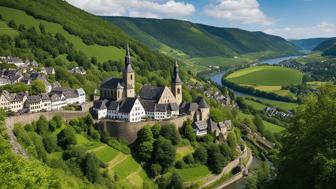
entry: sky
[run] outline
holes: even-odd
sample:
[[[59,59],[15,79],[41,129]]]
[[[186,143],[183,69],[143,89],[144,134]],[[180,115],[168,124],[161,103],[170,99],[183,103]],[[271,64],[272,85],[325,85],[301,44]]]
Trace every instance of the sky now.
[[[280,36],[289,39],[298,39],[320,37],[336,37],[336,0],[66,0],[71,4],[96,15],[113,16],[143,17],[148,18],[168,18],[184,20],[209,25],[221,27],[230,27],[239,28],[251,31],[262,31],[266,33]]]

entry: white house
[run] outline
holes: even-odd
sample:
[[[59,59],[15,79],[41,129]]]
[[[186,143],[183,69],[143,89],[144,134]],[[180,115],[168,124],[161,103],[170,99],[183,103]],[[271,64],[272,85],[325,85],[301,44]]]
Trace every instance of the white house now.
[[[80,88],[76,90],[78,97],[78,104],[82,104],[86,102],[86,95],[85,91],[81,88]]]
[[[93,114],[95,114],[98,119],[102,119],[107,117],[107,104],[105,104],[109,101],[105,100],[101,100],[99,101],[94,101],[93,107],[92,110]]]
[[[146,115],[145,110],[140,101],[138,97],[129,97],[119,101],[114,101],[110,103],[107,109],[107,118],[115,120],[122,120],[130,122],[138,122],[142,120]]]

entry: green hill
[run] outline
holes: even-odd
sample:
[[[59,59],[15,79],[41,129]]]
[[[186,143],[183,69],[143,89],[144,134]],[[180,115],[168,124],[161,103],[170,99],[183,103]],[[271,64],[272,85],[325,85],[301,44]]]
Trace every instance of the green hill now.
[[[325,41],[329,39],[330,38],[310,38],[308,39],[304,39],[290,40],[290,42],[294,44],[296,46],[302,50],[312,50],[318,46],[320,44]]]
[[[336,56],[336,38],[331,38],[327,40],[318,45],[314,50],[315,51],[321,51],[323,56]]]
[[[49,78],[52,80],[56,80],[60,81],[62,85],[73,87],[83,87],[90,96],[104,78],[112,76],[119,76],[120,72],[123,68],[123,62],[126,43],[130,45],[134,68],[137,73],[137,89],[144,83],[148,83],[165,85],[169,85],[173,64],[173,60],[164,55],[150,49],[144,45],[138,42],[113,24],[105,21],[98,17],[72,6],[65,1],[61,0],[52,0],[48,1],[38,0],[33,1],[25,0],[18,1],[4,0],[0,2],[0,55],[18,56],[24,59],[35,59],[42,65],[53,66],[56,70],[56,78]],[[87,70],[87,74],[83,76],[70,74],[68,70],[75,66],[82,66]],[[182,71],[182,76],[187,72]]]
[[[131,36],[149,46],[155,48],[168,54],[174,54],[174,52],[184,52],[179,54],[192,58],[199,57],[214,57],[218,56],[227,57],[232,57],[238,55],[250,53],[255,53],[265,51],[272,51],[273,55],[278,54],[293,54],[297,53],[296,48],[290,43],[284,39],[279,37],[270,35],[260,32],[251,32],[233,28],[222,28],[193,23],[185,21],[166,19],[153,19],[137,18],[115,17],[102,17],[123,29],[127,33]]]

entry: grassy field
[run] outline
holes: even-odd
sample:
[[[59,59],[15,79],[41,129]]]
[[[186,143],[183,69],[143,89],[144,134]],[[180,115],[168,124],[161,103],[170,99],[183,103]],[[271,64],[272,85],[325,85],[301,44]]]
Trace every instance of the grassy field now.
[[[144,180],[149,180],[147,175],[143,169],[140,164],[139,164],[129,155],[127,155],[105,144],[102,144],[91,150],[90,151],[96,154],[99,159],[106,163],[107,163],[110,176],[115,176],[116,174],[119,179],[117,183],[121,188],[142,188]]]
[[[105,146],[99,150],[94,152],[97,156],[100,159],[105,162],[109,162],[110,161],[116,157],[118,155],[119,151],[117,151],[117,150],[113,148],[108,146]]]
[[[0,34],[6,34],[13,37],[19,34],[18,33],[16,30],[15,30],[9,27],[8,27],[7,23],[3,22],[5,21],[0,21]]]
[[[176,160],[180,160],[181,159],[188,154],[192,153],[194,151],[193,147],[189,145],[190,146],[185,146],[177,148],[176,151]]]
[[[278,133],[284,130],[285,130],[285,128],[274,124],[266,121],[263,121],[264,125],[265,125],[265,129],[273,133]],[[239,116],[244,119],[246,118],[252,120],[254,116],[250,114],[248,114],[240,113]]]
[[[263,111],[267,106],[263,104],[252,100],[246,99],[245,98],[245,103],[250,106],[254,108],[253,109],[257,110],[258,111]]]
[[[302,79],[303,75],[302,73],[296,70],[277,66],[257,66],[253,67],[250,67],[245,69],[239,70],[227,76],[226,79],[230,81],[238,84],[258,86],[277,86],[294,84],[298,84],[302,83]]]
[[[191,168],[180,169],[176,169],[176,171],[181,177],[183,182],[186,182],[195,181],[199,179],[203,178],[211,174],[207,166],[203,165],[201,165]]]
[[[1,14],[6,21],[13,19],[17,25],[21,24],[25,24],[27,28],[34,26],[37,30],[39,27],[39,23],[43,23],[47,32],[54,33],[52,34],[60,33],[68,40],[73,43],[75,48],[80,50],[84,52],[88,57],[96,56],[99,62],[100,61],[114,60],[117,61],[122,60],[125,54],[125,50],[112,46],[88,45],[85,44],[80,37],[73,35],[69,34],[61,25],[54,23],[36,19],[33,17],[28,15],[24,12],[19,10],[3,7],[0,7]],[[7,30],[1,30],[0,28],[0,33],[4,32],[8,32],[12,35],[16,35],[13,31]],[[1,29],[3,24],[0,24]]]

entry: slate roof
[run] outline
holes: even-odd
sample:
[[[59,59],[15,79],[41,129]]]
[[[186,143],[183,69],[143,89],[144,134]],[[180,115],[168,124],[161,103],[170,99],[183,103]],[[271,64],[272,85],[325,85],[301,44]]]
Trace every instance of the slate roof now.
[[[25,101],[29,104],[36,103],[40,103],[41,99],[42,98],[38,95],[34,95],[32,96],[28,96],[27,101]]]
[[[196,121],[198,122],[194,122],[193,125],[194,128],[201,131],[203,130],[207,130],[208,125],[207,121]]]
[[[178,111],[179,109],[179,105],[178,107],[177,103],[170,103],[169,106],[170,110],[173,111]]]
[[[219,131],[219,128],[217,123],[210,119],[208,121],[208,127],[209,125],[208,130],[211,132]]]
[[[94,108],[99,109],[107,109],[107,102],[109,101],[105,100],[100,100],[98,101],[94,101],[93,106]]]
[[[154,86],[146,85],[141,88],[139,96],[141,97],[141,99],[149,100],[153,100],[158,101],[160,98],[165,88],[166,87]]]
[[[199,108],[210,108],[208,104],[206,102],[203,97],[198,97],[196,100],[197,104],[198,102]]]
[[[130,113],[131,109],[133,108],[134,104],[137,99],[137,97],[132,97],[134,98],[126,98],[122,100],[120,104],[119,111],[121,113]]]
[[[140,101],[144,109],[149,112],[154,112],[155,110],[155,101],[147,100],[145,100],[141,99]]]
[[[125,66],[125,70],[128,74],[129,73],[135,72],[134,71],[131,64],[127,64],[126,68]]]
[[[117,89],[118,85],[119,82],[119,84],[123,83],[123,79],[119,78],[110,78],[106,80],[101,84],[100,88],[113,89]]]
[[[52,94],[50,97],[50,98],[52,102],[59,101],[61,100],[61,98],[59,94]]]
[[[77,98],[78,97],[77,93],[73,90],[65,90],[64,92],[63,90],[63,94],[67,99],[70,98]]]

